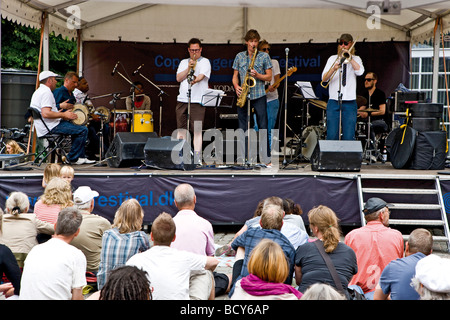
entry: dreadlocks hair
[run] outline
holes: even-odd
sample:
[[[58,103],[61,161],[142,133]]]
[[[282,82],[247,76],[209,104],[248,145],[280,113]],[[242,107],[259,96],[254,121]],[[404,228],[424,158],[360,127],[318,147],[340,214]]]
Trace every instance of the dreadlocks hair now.
[[[150,283],[147,277],[147,272],[134,266],[129,266],[125,265],[112,270],[105,285],[100,292],[99,300],[152,300],[152,295],[150,287]]]

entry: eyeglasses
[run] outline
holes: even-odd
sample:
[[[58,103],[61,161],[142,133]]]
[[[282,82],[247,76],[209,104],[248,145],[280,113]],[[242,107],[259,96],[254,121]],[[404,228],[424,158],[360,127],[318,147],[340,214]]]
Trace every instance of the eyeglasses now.
[[[340,45],[344,45],[346,46],[350,43],[346,41],[342,41],[341,40]]]
[[[372,78],[366,78],[365,81],[369,82],[375,80]]]
[[[200,52],[201,49],[189,49],[190,52]]]
[[[270,51],[270,48],[265,48],[261,49],[261,51],[268,52]]]

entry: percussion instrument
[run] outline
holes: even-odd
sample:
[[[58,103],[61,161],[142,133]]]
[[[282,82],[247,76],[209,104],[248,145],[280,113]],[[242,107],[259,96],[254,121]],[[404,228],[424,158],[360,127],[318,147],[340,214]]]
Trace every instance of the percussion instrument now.
[[[312,99],[307,99],[309,103],[313,104],[313,105],[322,109],[325,110],[327,109],[327,103],[324,101]]]
[[[366,122],[360,121],[362,122],[357,122],[356,127],[356,137],[359,141],[359,139],[363,139],[367,138],[367,122]]]
[[[88,107],[82,104],[75,104],[73,109],[71,111],[77,115],[77,119],[71,120],[72,123],[78,125],[86,125],[89,121],[89,112]]]
[[[153,132],[153,126],[152,111],[148,110],[135,110],[134,113],[133,124],[133,128],[132,132]]]
[[[104,116],[103,119],[107,124],[110,120],[111,116],[111,112],[108,108],[103,106],[100,106],[94,109],[96,110],[93,112],[92,117],[94,120],[99,118],[99,115],[94,113],[99,113]]]
[[[131,110],[123,109],[114,109],[110,111],[115,114],[114,115],[114,122],[109,124],[113,129],[114,127],[114,136],[116,132],[129,132],[129,129],[130,115],[132,112]]]
[[[304,129],[302,133],[302,155],[308,160],[310,159],[317,144],[318,144],[318,140],[322,140],[324,137],[324,128],[319,126],[309,126]]]

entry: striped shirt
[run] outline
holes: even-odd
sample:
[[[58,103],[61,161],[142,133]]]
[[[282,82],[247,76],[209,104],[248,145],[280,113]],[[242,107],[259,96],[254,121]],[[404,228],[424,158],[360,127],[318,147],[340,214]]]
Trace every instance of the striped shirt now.
[[[57,222],[58,215],[61,210],[61,205],[57,204],[48,205],[43,203],[41,199],[39,199],[36,203],[34,207],[34,213],[39,220],[53,224]]]
[[[102,238],[102,246],[99,269],[97,275],[98,288],[101,289],[105,284],[107,280],[107,277],[110,271],[126,264],[127,260],[137,253],[144,252],[150,248],[150,244],[149,239],[146,233],[142,231],[137,231],[121,234],[117,228],[113,228],[105,231]]]
[[[244,51],[237,54],[234,61],[233,66],[233,70],[238,70],[242,87],[242,81],[244,80],[250,64],[252,57],[249,58],[248,51]],[[264,52],[258,52],[255,61],[253,68],[260,74],[266,74],[266,70],[272,68],[272,63],[270,58],[268,54]],[[249,99],[252,100],[259,98],[266,95],[265,90],[265,82],[255,78],[257,84],[252,88],[250,88],[250,94]]]

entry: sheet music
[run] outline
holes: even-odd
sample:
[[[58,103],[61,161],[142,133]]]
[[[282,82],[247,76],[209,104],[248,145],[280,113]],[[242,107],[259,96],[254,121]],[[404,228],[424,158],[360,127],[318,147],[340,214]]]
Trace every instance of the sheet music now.
[[[298,81],[294,84],[301,89],[303,96],[307,99],[319,99],[315,94],[311,84],[311,82],[305,81]]]
[[[211,107],[219,106],[222,100],[222,98],[225,94],[225,92],[221,90],[211,89],[207,89],[202,97],[202,101],[201,102],[202,106],[213,106]]]

